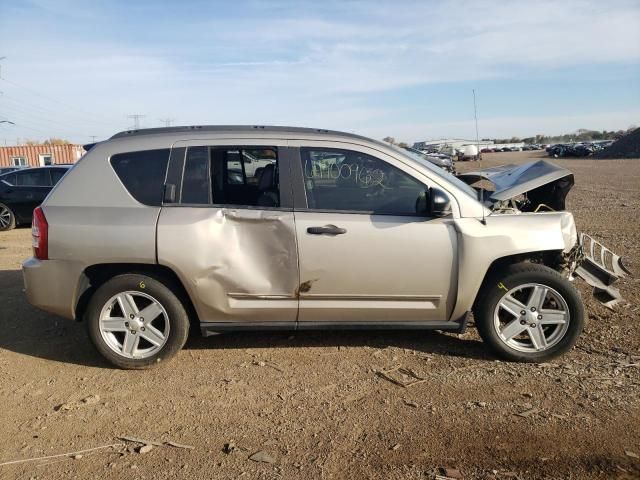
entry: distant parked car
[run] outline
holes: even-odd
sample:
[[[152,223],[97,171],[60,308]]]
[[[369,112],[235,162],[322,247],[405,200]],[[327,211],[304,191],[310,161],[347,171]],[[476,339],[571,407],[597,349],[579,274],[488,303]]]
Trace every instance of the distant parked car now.
[[[39,206],[55,185],[71,167],[67,166],[49,166],[45,167],[21,169],[0,175],[0,231],[12,230],[17,224],[30,224],[32,220],[33,210]]]
[[[29,168],[28,166],[11,166],[9,167],[0,167],[0,175],[1,175],[12,172],[18,170],[22,169]]]
[[[410,147],[402,147],[407,151],[416,156],[420,157],[441,168],[451,173],[455,173],[455,169],[453,159],[451,156],[445,154],[439,153],[426,153],[419,150],[414,149]]]

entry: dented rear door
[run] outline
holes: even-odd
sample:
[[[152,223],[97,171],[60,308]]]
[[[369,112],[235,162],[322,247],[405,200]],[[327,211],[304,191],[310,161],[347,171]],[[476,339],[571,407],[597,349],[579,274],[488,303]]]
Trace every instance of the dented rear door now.
[[[212,333],[217,328],[245,326],[291,326],[295,324],[298,306],[296,290],[299,283],[295,230],[289,179],[286,142],[261,139],[224,140],[176,142],[173,147],[165,190],[165,200],[159,217],[157,236],[158,262],[173,269],[181,279],[191,298],[203,327]],[[258,179],[271,157],[257,159],[255,152],[272,148],[277,154],[277,175],[276,188],[279,200],[274,206],[274,189],[258,185]],[[243,178],[247,182],[246,187],[252,205],[242,204]],[[202,193],[201,176],[206,168],[208,198]],[[215,192],[228,188],[227,202],[221,203]],[[225,165],[225,186],[220,183],[220,165]],[[261,204],[256,206],[254,192]],[[191,193],[186,192],[191,185]]]

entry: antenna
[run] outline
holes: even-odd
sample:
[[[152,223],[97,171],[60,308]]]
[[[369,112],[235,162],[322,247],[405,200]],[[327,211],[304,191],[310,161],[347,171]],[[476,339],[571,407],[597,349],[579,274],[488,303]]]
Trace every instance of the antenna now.
[[[132,114],[127,116],[127,118],[129,118],[133,119],[134,123],[134,127],[133,128],[134,130],[138,130],[140,127],[140,119],[144,118],[147,115],[137,114]]]
[[[476,139],[476,144],[477,152],[479,163],[480,171],[481,169],[482,162],[481,160],[482,158],[480,150],[479,138],[478,127],[478,121],[476,100],[476,96],[475,89],[472,89],[473,94],[474,114],[475,123]],[[485,211],[484,200],[484,190],[483,185],[481,182],[480,196],[482,207],[482,218],[481,222],[486,225]]]

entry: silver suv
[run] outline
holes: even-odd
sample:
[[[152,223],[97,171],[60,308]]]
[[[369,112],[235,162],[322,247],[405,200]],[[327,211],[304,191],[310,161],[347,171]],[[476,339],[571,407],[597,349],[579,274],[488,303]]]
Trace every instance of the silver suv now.
[[[583,330],[583,303],[569,280],[578,275],[596,287],[599,298],[611,305],[620,297],[611,284],[625,272],[619,257],[585,235],[578,236],[572,215],[564,210],[565,197],[574,180],[571,172],[542,161],[515,167],[501,167],[456,177],[411,152],[353,134],[304,128],[211,126],[126,131],[94,146],[63,178],[34,213],[33,230],[34,255],[22,264],[28,301],[44,310],[86,323],[92,342],[109,361],[122,368],[144,368],[173,356],[183,347],[192,326],[206,336],[232,330],[368,328],[464,331],[472,311],[481,337],[503,358],[521,361],[542,361],[568,351]],[[489,192],[470,186],[486,178],[496,189]]]

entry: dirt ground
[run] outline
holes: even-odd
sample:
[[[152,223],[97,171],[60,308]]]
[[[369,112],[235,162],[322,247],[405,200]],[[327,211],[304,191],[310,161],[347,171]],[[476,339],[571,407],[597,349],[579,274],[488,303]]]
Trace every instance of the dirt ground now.
[[[326,332],[231,334],[204,339],[193,336],[175,360],[145,372],[111,369],[90,344],[83,325],[32,309],[24,297],[19,263],[30,254],[30,229],[21,228],[0,236],[0,462],[73,452],[113,444],[117,446],[49,460],[0,466],[0,479],[140,478],[381,479],[430,479],[442,474],[463,479],[640,478],[640,279],[626,279],[619,284],[626,301],[612,312],[593,301],[585,284],[578,284],[588,310],[588,325],[575,350],[550,364],[526,365],[498,361],[487,352],[472,327],[463,335],[430,332]],[[554,160],[575,172],[576,185],[567,198],[580,230],[590,233],[628,260],[628,264],[640,274],[640,160],[567,160]],[[405,388],[393,384],[375,373],[394,366],[408,368],[427,381]],[[485,154],[482,167],[517,162],[543,155],[535,152]],[[123,436],[190,445],[193,449],[156,445],[147,453],[138,453],[138,444],[117,439]],[[269,462],[254,462],[248,457],[263,450]],[[477,169],[478,163],[457,164],[459,169]]]

